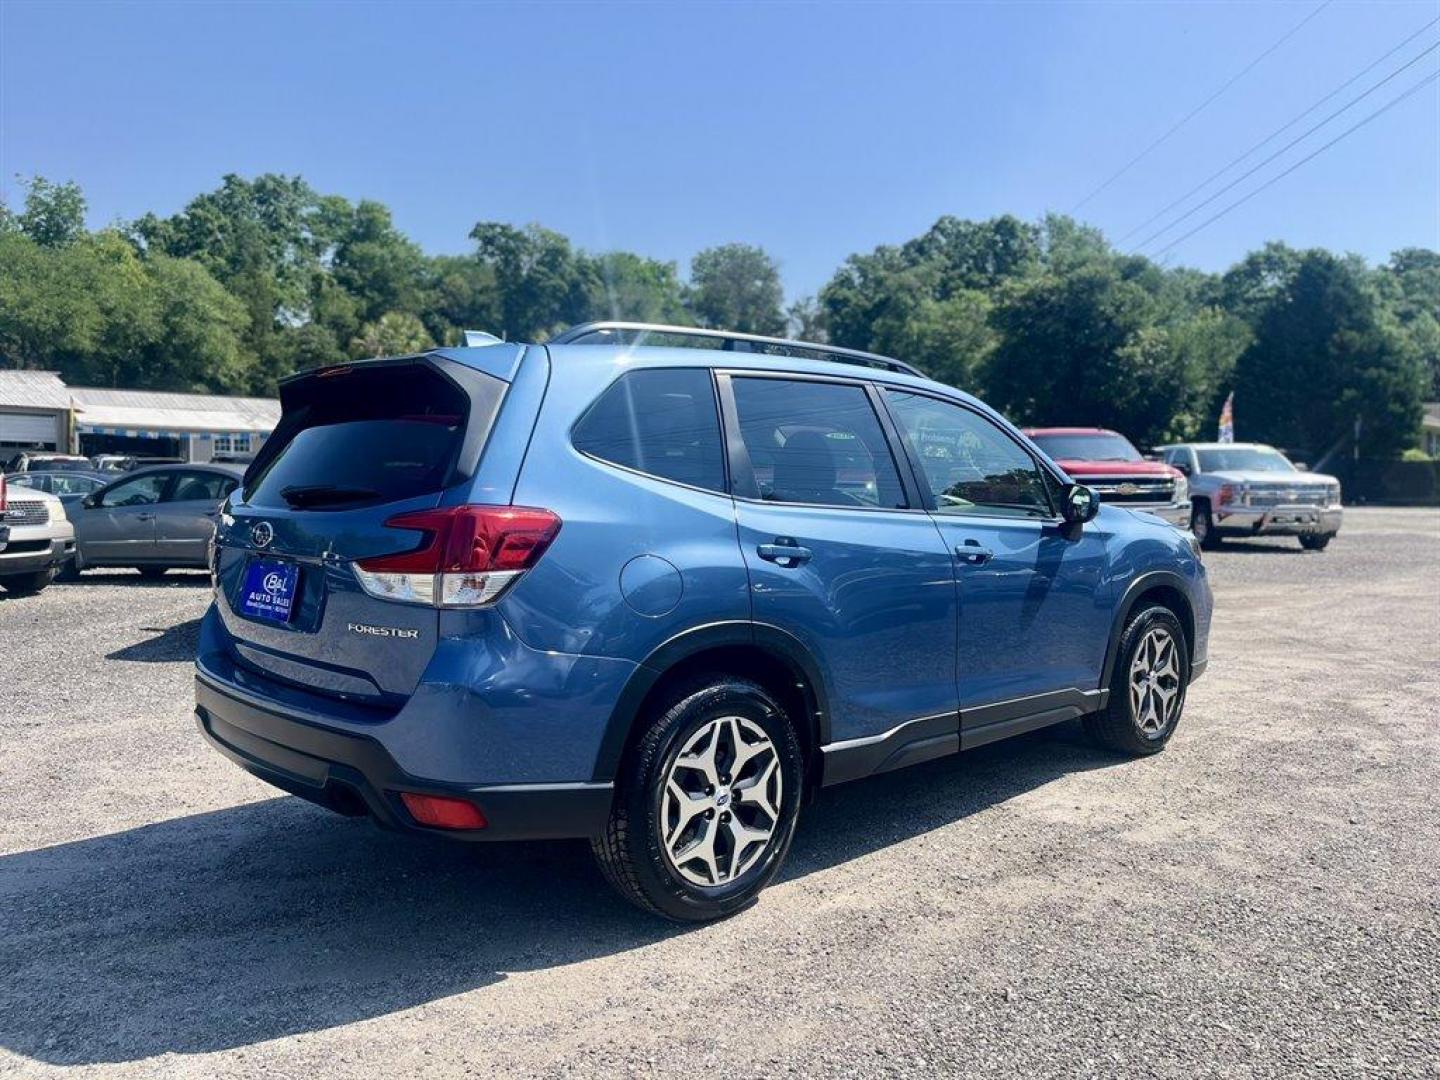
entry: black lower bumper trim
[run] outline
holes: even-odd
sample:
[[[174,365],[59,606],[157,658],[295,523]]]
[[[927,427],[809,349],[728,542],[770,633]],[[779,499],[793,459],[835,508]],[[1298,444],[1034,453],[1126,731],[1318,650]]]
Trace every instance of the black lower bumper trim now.
[[[596,837],[603,829],[611,807],[613,784],[592,782],[469,786],[423,779],[406,773],[376,740],[318,727],[232,695],[198,675],[196,719],[203,735],[220,752],[253,775],[277,787],[342,814],[370,816],[387,828],[473,841]],[[463,797],[480,806],[488,822],[485,829],[464,831],[432,829],[415,824],[398,797],[400,791]]]

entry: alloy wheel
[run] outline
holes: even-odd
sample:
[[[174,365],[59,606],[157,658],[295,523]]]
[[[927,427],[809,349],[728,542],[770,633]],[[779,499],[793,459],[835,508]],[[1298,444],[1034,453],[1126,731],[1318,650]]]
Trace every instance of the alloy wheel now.
[[[1141,732],[1148,738],[1156,738],[1163,734],[1174,721],[1179,708],[1181,683],[1176,640],[1167,628],[1157,626],[1150,629],[1140,642],[1130,666],[1129,679],[1131,714]]]
[[[672,869],[684,880],[697,886],[714,887],[733,881],[759,862],[779,827],[783,780],[779,755],[771,739],[758,724],[746,718],[732,715],[710,720],[684,742],[667,771],[660,810],[660,829],[663,848]]]

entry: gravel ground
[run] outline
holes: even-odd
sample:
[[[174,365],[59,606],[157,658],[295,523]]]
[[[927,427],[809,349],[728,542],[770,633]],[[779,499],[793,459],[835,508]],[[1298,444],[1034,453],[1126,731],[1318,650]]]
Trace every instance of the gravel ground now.
[[[1303,555],[1293,540],[1232,545],[1207,559],[1218,600],[1210,672],[1196,684],[1172,747],[1154,760],[1122,761],[1090,749],[1072,725],[825,793],[802,821],[787,871],[754,908],[720,925],[677,929],[634,911],[608,893],[582,844],[452,847],[392,837],[274,793],[203,746],[192,725],[189,658],[208,593],[203,575],[180,575],[154,586],[130,574],[97,575],[0,608],[0,1075],[413,1077],[526,1075],[911,1076],[980,1072],[1050,1076],[1440,1076],[1440,513],[1354,509],[1328,552]]]

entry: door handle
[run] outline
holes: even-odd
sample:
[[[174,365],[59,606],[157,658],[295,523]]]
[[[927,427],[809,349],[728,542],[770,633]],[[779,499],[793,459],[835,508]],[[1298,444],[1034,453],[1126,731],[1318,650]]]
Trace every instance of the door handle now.
[[[811,559],[814,555],[811,549],[797,545],[793,540],[787,542],[781,537],[774,543],[758,545],[756,550],[760,558],[788,568],[798,566]]]
[[[981,546],[977,541],[968,540],[955,548],[956,555],[962,563],[977,566],[983,565],[993,558],[993,551],[989,548]]]
[[[155,513],[142,513],[136,515],[136,520],[142,522],[155,520]]]

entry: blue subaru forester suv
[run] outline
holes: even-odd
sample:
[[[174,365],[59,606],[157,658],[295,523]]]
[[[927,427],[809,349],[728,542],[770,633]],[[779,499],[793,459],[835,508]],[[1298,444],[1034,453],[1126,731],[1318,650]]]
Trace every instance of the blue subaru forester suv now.
[[[197,720],[208,741],[242,767],[288,792],[392,828],[472,839],[588,837],[608,879],[629,900],[676,920],[714,919],[745,905],[780,870],[802,806],[819,787],[895,769],[1077,717],[1101,744],[1132,755],[1160,751],[1177,729],[1188,685],[1205,667],[1212,597],[1194,538],[1154,517],[1098,503],[996,412],[896,361],[837,348],[710,331],[603,322],[575,328],[546,345],[488,343],[307,371],[281,385],[282,418],[223,511],[214,546],[215,601],[203,621],[197,666]]]

